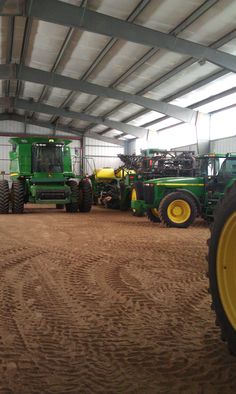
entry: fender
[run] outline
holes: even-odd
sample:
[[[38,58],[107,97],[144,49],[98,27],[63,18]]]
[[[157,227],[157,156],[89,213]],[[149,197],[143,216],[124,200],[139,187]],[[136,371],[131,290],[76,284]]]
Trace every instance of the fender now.
[[[198,198],[195,194],[190,191],[186,189],[182,189],[182,188],[180,189],[175,189],[175,191],[182,192],[191,196],[195,202],[197,206],[198,214],[201,214],[201,210],[202,211],[200,202]]]

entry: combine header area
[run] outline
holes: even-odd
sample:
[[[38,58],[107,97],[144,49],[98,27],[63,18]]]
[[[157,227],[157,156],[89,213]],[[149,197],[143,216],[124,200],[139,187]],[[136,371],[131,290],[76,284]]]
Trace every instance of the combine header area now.
[[[76,177],[72,170],[71,153],[69,145],[69,140],[30,137],[28,138],[12,138],[10,141],[12,145],[12,150],[10,153],[10,172],[12,183],[11,192],[7,180],[0,180],[0,213],[8,213],[11,204],[12,213],[23,213],[24,209],[24,204],[28,203],[35,204],[55,204],[57,208],[66,208],[66,212],[86,212],[90,211],[92,202],[92,194],[91,185],[89,179]]]

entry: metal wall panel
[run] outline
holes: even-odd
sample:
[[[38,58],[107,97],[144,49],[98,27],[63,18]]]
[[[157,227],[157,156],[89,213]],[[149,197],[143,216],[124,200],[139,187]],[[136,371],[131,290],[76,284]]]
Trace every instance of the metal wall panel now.
[[[195,151],[197,154],[197,144],[193,144],[189,145],[183,146],[172,148],[171,150],[189,151]]]
[[[130,141],[126,144],[126,154],[135,154],[136,152],[136,141],[138,140],[134,139]]]
[[[11,149],[11,145],[9,142],[9,137],[1,137],[0,142],[0,172],[4,171],[7,174],[3,177],[5,177],[5,179],[9,179],[9,162],[10,164],[9,157],[9,153]],[[2,175],[0,175],[1,180],[2,179]]]
[[[122,163],[117,155],[124,152],[124,147],[88,138],[85,138],[84,145],[84,158],[85,156],[84,165],[84,169],[85,173],[92,174],[95,168],[100,168],[107,167],[118,168]]]
[[[225,139],[219,139],[211,141],[210,146],[210,150],[211,152],[220,153],[236,152],[236,136],[232,136],[234,137],[223,138]]]
[[[213,153],[221,153],[236,152],[236,136],[232,136],[234,137],[230,137],[214,140],[210,141],[210,152]],[[193,145],[188,145],[174,148],[173,150],[185,150],[189,151],[190,150],[195,150],[197,153],[197,144],[191,144]]]

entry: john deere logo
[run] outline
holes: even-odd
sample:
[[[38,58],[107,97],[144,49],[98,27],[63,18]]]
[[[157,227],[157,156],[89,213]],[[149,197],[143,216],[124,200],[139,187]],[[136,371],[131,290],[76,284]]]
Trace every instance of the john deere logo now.
[[[52,174],[50,173],[48,173],[48,177],[52,177]]]

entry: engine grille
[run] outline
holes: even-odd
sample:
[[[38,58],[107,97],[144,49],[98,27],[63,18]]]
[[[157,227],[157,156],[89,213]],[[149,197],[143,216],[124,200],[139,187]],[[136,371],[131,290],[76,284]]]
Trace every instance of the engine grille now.
[[[154,202],[154,186],[153,184],[149,184],[149,185],[144,184],[144,200],[146,204],[153,204]]]
[[[63,200],[69,197],[69,192],[68,192],[64,190],[55,190],[51,191],[45,190],[41,190],[37,192],[36,197],[37,200]]]

